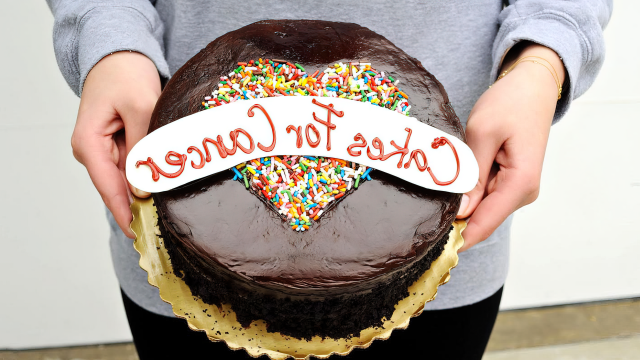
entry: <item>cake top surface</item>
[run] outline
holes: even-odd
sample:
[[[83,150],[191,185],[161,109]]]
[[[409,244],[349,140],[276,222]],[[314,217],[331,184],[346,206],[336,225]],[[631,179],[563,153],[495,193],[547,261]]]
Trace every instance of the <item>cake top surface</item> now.
[[[264,201],[233,180],[234,175],[231,171],[217,174],[174,190],[153,195],[161,219],[173,238],[201,255],[210,266],[218,268],[255,283],[289,289],[312,289],[350,286],[357,287],[418,259],[438,240],[447,233],[459,206],[460,195],[425,189],[379,171],[364,185],[338,202],[305,233],[296,232]],[[354,24],[317,21],[298,21],[280,20],[255,23],[216,39],[184,65],[171,79],[162,93],[152,117],[150,132],[162,126],[203,109],[202,101],[237,64],[252,59],[282,59],[292,64],[301,64],[308,74],[323,70],[335,63],[365,62],[403,82],[402,90],[411,100],[411,114],[420,121],[464,140],[462,128],[452,109],[442,85],[414,59],[374,32]]]

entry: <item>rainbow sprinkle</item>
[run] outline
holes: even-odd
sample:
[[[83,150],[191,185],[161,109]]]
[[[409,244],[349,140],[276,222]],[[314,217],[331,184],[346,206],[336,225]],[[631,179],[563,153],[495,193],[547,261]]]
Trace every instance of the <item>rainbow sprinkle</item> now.
[[[257,61],[239,62],[237,68],[226,76],[221,77],[217,90],[213,91],[211,96],[205,96],[202,106],[207,109],[244,99],[251,99],[284,96],[308,96],[337,97],[370,103],[409,116],[410,106],[408,102],[408,96],[397,87],[399,81],[372,68],[370,63],[359,62],[337,63],[321,72],[317,70],[310,76],[301,65],[279,60],[260,59]]]
[[[410,106],[408,102],[408,96],[397,87],[399,81],[372,68],[370,63],[359,62],[337,63],[321,72],[317,70],[310,76],[301,65],[281,60],[260,59],[256,61],[239,62],[237,68],[226,76],[221,77],[216,90],[201,103],[205,110],[240,100],[282,96],[308,96],[337,97],[370,103],[409,116]],[[276,156],[255,159],[232,168],[234,178],[275,206],[280,214],[286,218],[293,230],[304,231],[320,218],[326,208],[356,188],[365,180],[371,180],[370,173],[372,169],[360,164],[339,159],[309,156]]]
[[[313,221],[317,221],[327,206],[341,198],[348,192],[356,188],[365,180],[371,180],[370,173],[372,168],[339,159],[308,156],[275,156],[256,159],[241,164],[231,169],[235,173],[234,180],[240,180],[248,187],[274,205],[282,216],[286,218],[293,230],[302,231],[308,230]]]

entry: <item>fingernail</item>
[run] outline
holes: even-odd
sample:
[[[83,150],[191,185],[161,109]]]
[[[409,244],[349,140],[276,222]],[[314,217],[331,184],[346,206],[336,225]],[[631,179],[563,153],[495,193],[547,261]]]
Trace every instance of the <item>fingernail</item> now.
[[[128,229],[127,234],[124,234],[128,237],[132,239],[136,239],[136,234],[130,229]]]
[[[143,198],[145,198],[150,196],[150,193],[140,190],[133,186],[130,186],[131,189],[133,194],[138,197]]]
[[[468,206],[469,204],[469,196],[465,194],[464,194],[461,200],[461,204],[457,215],[459,216],[465,214]]]

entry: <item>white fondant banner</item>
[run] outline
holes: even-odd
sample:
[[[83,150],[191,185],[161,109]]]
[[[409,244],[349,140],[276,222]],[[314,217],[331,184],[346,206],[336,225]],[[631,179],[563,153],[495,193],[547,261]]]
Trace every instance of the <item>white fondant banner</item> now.
[[[476,160],[470,148],[461,140],[442,131],[391,110],[365,103],[341,98],[291,96],[239,101],[196,113],[162,127],[143,138],[129,153],[126,163],[126,174],[130,183],[137,188],[149,192],[162,192],[227,169],[252,159],[282,155],[304,155],[330,157],[356,162],[393,175],[425,188],[461,194],[472,189],[476,184],[479,172]]]

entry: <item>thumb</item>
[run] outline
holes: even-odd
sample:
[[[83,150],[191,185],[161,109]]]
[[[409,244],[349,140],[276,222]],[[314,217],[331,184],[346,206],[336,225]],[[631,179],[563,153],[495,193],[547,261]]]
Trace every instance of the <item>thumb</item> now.
[[[155,104],[157,98],[151,96],[144,101],[137,101],[135,106],[129,108],[121,114],[125,127],[125,137],[126,151],[127,157],[131,150],[147,133],[150,120]],[[152,194],[138,189],[129,183],[130,191],[136,196],[142,198],[148,197]]]
[[[485,188],[484,182],[478,181],[475,187],[470,191],[466,193],[462,196],[460,207],[458,213],[456,217],[458,219],[464,219],[470,217],[480,203],[484,196]]]
[[[470,217],[483,199],[494,163],[496,156],[501,145],[498,141],[487,136],[483,136],[473,131],[473,128],[468,128],[467,135],[467,142],[475,156],[479,166],[479,178],[476,186],[462,197],[460,208],[457,215],[456,219],[462,219]]]
[[[121,55],[116,59],[120,61],[117,74],[119,79],[129,85],[123,91],[127,93],[126,96],[119,96],[120,101],[116,102],[115,106],[118,113],[123,121],[125,128],[125,146],[127,155],[139,140],[143,138],[147,133],[152,113],[161,91],[160,77],[154,63],[148,58],[141,54],[133,52],[133,53],[122,52],[115,55]],[[143,192],[129,184],[132,193],[139,197],[148,197],[151,193]]]

